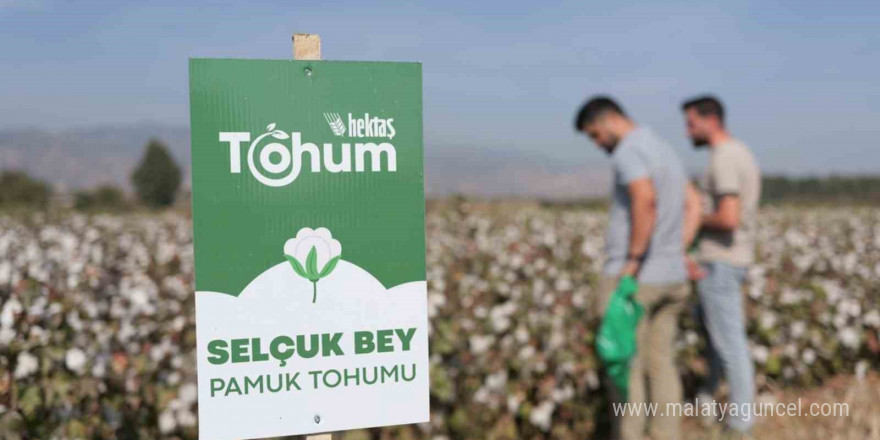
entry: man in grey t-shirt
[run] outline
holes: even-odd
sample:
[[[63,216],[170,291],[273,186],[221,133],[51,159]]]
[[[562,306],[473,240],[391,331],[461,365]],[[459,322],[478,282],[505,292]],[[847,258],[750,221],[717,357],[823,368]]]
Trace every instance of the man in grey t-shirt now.
[[[702,319],[709,336],[710,377],[698,394],[698,403],[709,403],[723,371],[730,387],[730,404],[736,405],[738,412],[727,416],[728,427],[743,433],[750,430],[753,421],[743,409],[753,401],[754,389],[753,369],[745,328],[741,286],[745,278],[747,266],[752,263],[756,216],[761,186],[760,173],[753,155],[744,144],[730,136],[724,125],[724,110],[719,100],[710,96],[703,96],[683,103],[689,136],[696,147],[709,146],[711,156],[703,187],[706,194],[706,212],[701,221],[699,258],[702,263],[703,274],[697,285]]]
[[[614,101],[606,97],[596,97],[587,102],[581,109],[575,121],[575,130],[586,133],[596,144],[610,155],[614,169],[612,202],[606,234],[606,262],[598,290],[599,310],[602,315],[620,278],[624,276],[634,276],[640,284],[635,298],[646,310],[637,327],[637,351],[630,368],[628,401],[636,405],[649,402],[661,404],[682,402],[681,381],[675,366],[673,346],[677,328],[677,319],[687,296],[684,247],[694,237],[699,219],[699,201],[695,190],[690,188],[684,167],[670,145],[649,129],[635,124]],[[676,439],[681,437],[680,418],[672,415],[654,417],[649,428],[653,438]],[[624,413],[618,428],[623,439],[643,439],[646,423],[646,414]]]

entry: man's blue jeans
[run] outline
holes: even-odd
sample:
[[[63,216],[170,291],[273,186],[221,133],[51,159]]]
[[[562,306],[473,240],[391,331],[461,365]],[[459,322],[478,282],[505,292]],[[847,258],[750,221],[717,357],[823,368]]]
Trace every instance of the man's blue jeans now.
[[[708,378],[701,391],[708,394],[713,394],[723,373],[728,382],[730,390],[729,403],[737,406],[737,417],[732,417],[729,413],[724,416],[730,427],[746,433],[754,422],[751,406],[754,395],[754,372],[746,332],[742,292],[741,288],[746,272],[745,268],[718,262],[709,262],[702,265],[707,275],[697,285],[700,302],[700,313],[709,338],[708,350],[710,370]]]

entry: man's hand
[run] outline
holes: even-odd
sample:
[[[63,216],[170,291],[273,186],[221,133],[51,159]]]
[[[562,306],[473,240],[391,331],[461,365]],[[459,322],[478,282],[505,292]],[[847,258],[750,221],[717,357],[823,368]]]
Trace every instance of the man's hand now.
[[[685,261],[688,279],[692,281],[697,281],[702,279],[707,276],[706,272],[699,263],[695,261],[688,255],[685,256]]]
[[[620,278],[627,276],[631,276],[636,278],[641,265],[640,261],[636,259],[628,259],[625,264],[620,274]]]

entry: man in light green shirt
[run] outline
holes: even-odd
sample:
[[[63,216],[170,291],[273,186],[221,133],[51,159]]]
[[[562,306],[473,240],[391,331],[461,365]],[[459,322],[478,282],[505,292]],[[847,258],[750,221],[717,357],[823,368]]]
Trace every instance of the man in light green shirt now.
[[[697,284],[701,313],[709,338],[710,375],[698,396],[698,404],[710,402],[722,373],[729,382],[730,392],[729,404],[737,406],[737,412],[726,415],[729,428],[735,433],[748,433],[754,419],[743,414],[754,398],[754,373],[746,333],[742,289],[748,265],[753,262],[756,217],[761,187],[760,173],[753,155],[744,144],[730,135],[724,124],[724,110],[720,100],[710,96],[703,96],[683,103],[689,137],[697,148],[706,147],[710,148],[710,162],[703,184],[706,199],[704,205],[706,209],[701,221],[699,254],[702,270]]]

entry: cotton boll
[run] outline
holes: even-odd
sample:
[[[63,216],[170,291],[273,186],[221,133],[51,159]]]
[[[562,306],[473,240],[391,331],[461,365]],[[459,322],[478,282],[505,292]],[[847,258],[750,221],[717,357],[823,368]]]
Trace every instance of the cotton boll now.
[[[571,290],[572,286],[571,280],[567,278],[561,278],[556,281],[555,286],[555,290],[564,292],[567,291]]]
[[[528,361],[532,359],[536,353],[536,349],[530,345],[521,348],[517,356],[520,360],[524,361]]]
[[[855,350],[860,346],[861,340],[860,336],[859,331],[852,327],[846,327],[838,331],[838,340],[846,347]]]
[[[95,361],[95,362],[92,368],[91,373],[92,377],[101,378],[105,377],[106,373],[106,365],[107,367],[106,359],[99,359]]]
[[[0,311],[0,327],[5,328],[10,328],[14,324],[16,315],[20,314],[24,310],[17,298],[13,297],[4,304],[2,311]]]
[[[797,345],[794,343],[790,343],[785,345],[783,349],[783,355],[790,359],[796,359],[799,355],[799,351]]]
[[[177,426],[177,422],[172,411],[165,411],[160,413],[158,422],[160,431],[165,434],[167,434],[175,430]]]
[[[521,344],[528,342],[530,335],[528,330],[525,326],[521,325],[516,329],[514,334],[517,342]]]
[[[183,329],[186,324],[186,318],[182,316],[178,316],[171,322],[171,327],[175,332],[179,332]]]
[[[550,428],[552,420],[552,415],[556,404],[552,401],[543,401],[536,407],[532,411],[529,416],[529,421],[534,425],[544,431],[548,431]]]
[[[66,315],[67,323],[74,331],[78,332],[83,330],[83,323],[77,311],[71,311]]]
[[[764,311],[761,315],[759,322],[760,327],[766,330],[770,330],[774,329],[776,324],[777,320],[776,314],[770,311]]]
[[[509,395],[506,403],[508,412],[514,414],[518,412],[521,402],[521,401],[517,396],[513,395]]]
[[[13,269],[12,265],[7,261],[0,261],[0,285],[8,285],[12,279]]]
[[[495,337],[491,335],[482,336],[478,335],[470,336],[470,347],[472,351],[476,354],[481,354],[485,352],[493,345],[495,341]]]
[[[484,386],[478,389],[472,396],[473,401],[484,405],[488,405],[490,401],[491,396],[490,395],[490,391]]]
[[[195,414],[191,410],[187,409],[183,409],[177,412],[177,421],[181,427],[191,427],[195,426],[197,422],[197,418]]]
[[[803,353],[801,359],[802,357],[803,362],[808,365],[812,365],[815,362],[816,358],[816,353],[811,349],[806,349]]]
[[[11,328],[0,328],[0,345],[4,346],[8,346],[17,336],[16,331]]]
[[[37,357],[27,352],[22,352],[18,354],[16,366],[14,373],[14,379],[21,379],[29,376],[37,371],[39,367],[39,361]]]
[[[179,388],[178,395],[179,398],[184,404],[189,405],[195,403],[198,397],[196,384],[192,383],[186,383]]]
[[[87,361],[86,355],[83,351],[78,348],[74,348],[67,350],[65,356],[65,364],[68,369],[80,375],[84,373]]]
[[[841,329],[847,325],[848,321],[849,321],[847,316],[841,313],[837,313],[839,314],[835,315],[832,321],[835,328]]]
[[[554,402],[559,403],[572,399],[574,396],[574,388],[569,384],[568,384],[561,388],[554,389],[551,395]]]
[[[862,360],[857,363],[855,369],[855,375],[859,381],[863,381],[870,366],[868,361]]]
[[[759,345],[752,347],[752,356],[755,361],[759,364],[765,364],[769,356],[769,351],[767,347]]]

